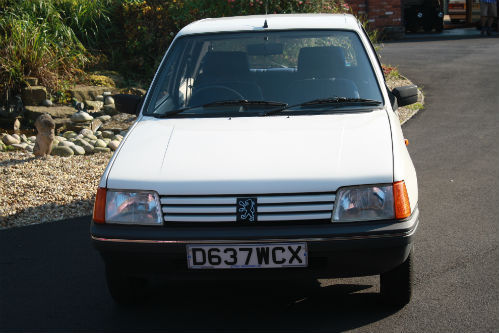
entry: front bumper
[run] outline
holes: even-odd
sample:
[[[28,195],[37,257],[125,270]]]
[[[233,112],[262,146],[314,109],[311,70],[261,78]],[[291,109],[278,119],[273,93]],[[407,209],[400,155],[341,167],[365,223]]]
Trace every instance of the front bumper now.
[[[93,243],[102,256],[106,264],[127,274],[137,276],[162,275],[166,278],[177,279],[254,279],[325,278],[372,275],[379,274],[392,269],[405,261],[411,249],[414,235],[419,222],[419,211],[417,206],[411,216],[401,221],[362,222],[315,225],[242,226],[176,227],[167,226],[161,227],[91,224],[91,235]],[[309,261],[309,266],[304,268],[269,269],[189,270],[187,266],[186,244],[215,244],[291,242],[294,241],[307,242]]]

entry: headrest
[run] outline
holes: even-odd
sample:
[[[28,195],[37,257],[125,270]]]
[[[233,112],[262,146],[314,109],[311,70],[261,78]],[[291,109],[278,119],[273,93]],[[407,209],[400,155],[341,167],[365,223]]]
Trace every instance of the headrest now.
[[[342,76],[345,69],[345,58],[343,48],[334,46],[327,47],[309,47],[301,48],[299,52],[298,63],[298,72],[302,76],[309,78],[329,78]]]
[[[246,77],[249,73],[249,64],[247,54],[244,52],[220,51],[211,51],[206,54],[203,60],[203,74],[206,76],[212,76],[226,78],[233,78],[236,80],[242,76]]]

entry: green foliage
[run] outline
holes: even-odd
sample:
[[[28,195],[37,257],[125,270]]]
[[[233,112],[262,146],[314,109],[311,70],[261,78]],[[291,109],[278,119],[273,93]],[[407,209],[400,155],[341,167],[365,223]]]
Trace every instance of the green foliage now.
[[[108,37],[107,33],[111,26],[111,20],[109,15],[113,5],[113,0],[53,0],[54,5],[60,13],[65,24],[73,30],[76,36],[87,48],[94,49]]]
[[[415,103],[410,105],[404,106],[407,108],[414,111],[424,109],[424,105],[423,104],[418,102],[419,103]]]
[[[90,66],[96,69],[115,69],[124,75],[127,82],[139,83],[146,78],[143,85],[147,85],[166,50],[176,34],[184,26],[201,18],[274,13],[335,13],[350,12],[349,6],[341,0],[141,0],[0,0],[0,87],[17,90],[25,83],[24,78],[28,76],[35,76],[62,101],[66,100],[63,89],[79,80],[89,81],[84,71]],[[372,40],[377,40],[377,34],[366,29]],[[366,28],[368,21],[361,19]]]
[[[386,79],[396,79],[400,78],[400,74],[397,67],[395,66],[387,65],[383,65],[383,71]]]
[[[18,90],[25,82],[24,77],[33,76],[38,78],[40,83],[52,90],[56,90],[64,80],[74,81],[84,75],[83,67],[91,61],[92,57],[87,51],[82,42],[89,46],[96,42],[101,20],[106,14],[102,11],[104,4],[109,0],[29,0],[17,1],[1,0],[0,13],[0,82],[3,88]]]
[[[333,1],[329,0],[193,0],[175,0],[171,1],[153,0],[123,0],[118,6],[114,7],[113,22],[116,40],[124,37],[123,43],[118,45],[109,56],[111,63],[117,65],[125,75],[130,73],[123,69],[133,68],[135,74],[144,77],[151,78],[162,56],[175,35],[182,27],[196,20],[211,17],[219,17],[245,15],[283,13],[349,13],[352,9],[342,0]],[[376,38],[375,31],[370,36]]]

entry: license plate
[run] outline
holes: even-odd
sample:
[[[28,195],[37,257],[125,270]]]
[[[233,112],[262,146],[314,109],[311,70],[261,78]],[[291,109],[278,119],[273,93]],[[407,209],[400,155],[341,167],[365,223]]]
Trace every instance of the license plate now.
[[[308,266],[308,259],[307,244],[303,242],[301,243],[283,243],[261,244],[195,244],[187,245],[187,255],[188,267],[191,269],[240,269],[263,268],[302,267]]]

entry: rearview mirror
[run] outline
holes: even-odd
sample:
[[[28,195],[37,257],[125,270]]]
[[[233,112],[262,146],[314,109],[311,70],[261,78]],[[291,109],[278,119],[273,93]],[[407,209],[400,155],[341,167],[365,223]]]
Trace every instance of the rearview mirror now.
[[[253,56],[275,55],[282,54],[283,52],[283,45],[278,43],[263,43],[261,44],[251,44],[247,46],[247,51],[248,55]]]
[[[393,95],[394,94],[397,99],[397,104],[399,107],[416,103],[418,99],[418,89],[416,85],[409,85],[411,86],[406,86],[394,88],[392,91]]]
[[[113,95],[115,103],[116,110],[121,113],[124,113],[136,115],[140,112],[140,106],[141,108],[143,98],[137,95],[121,94]]]

